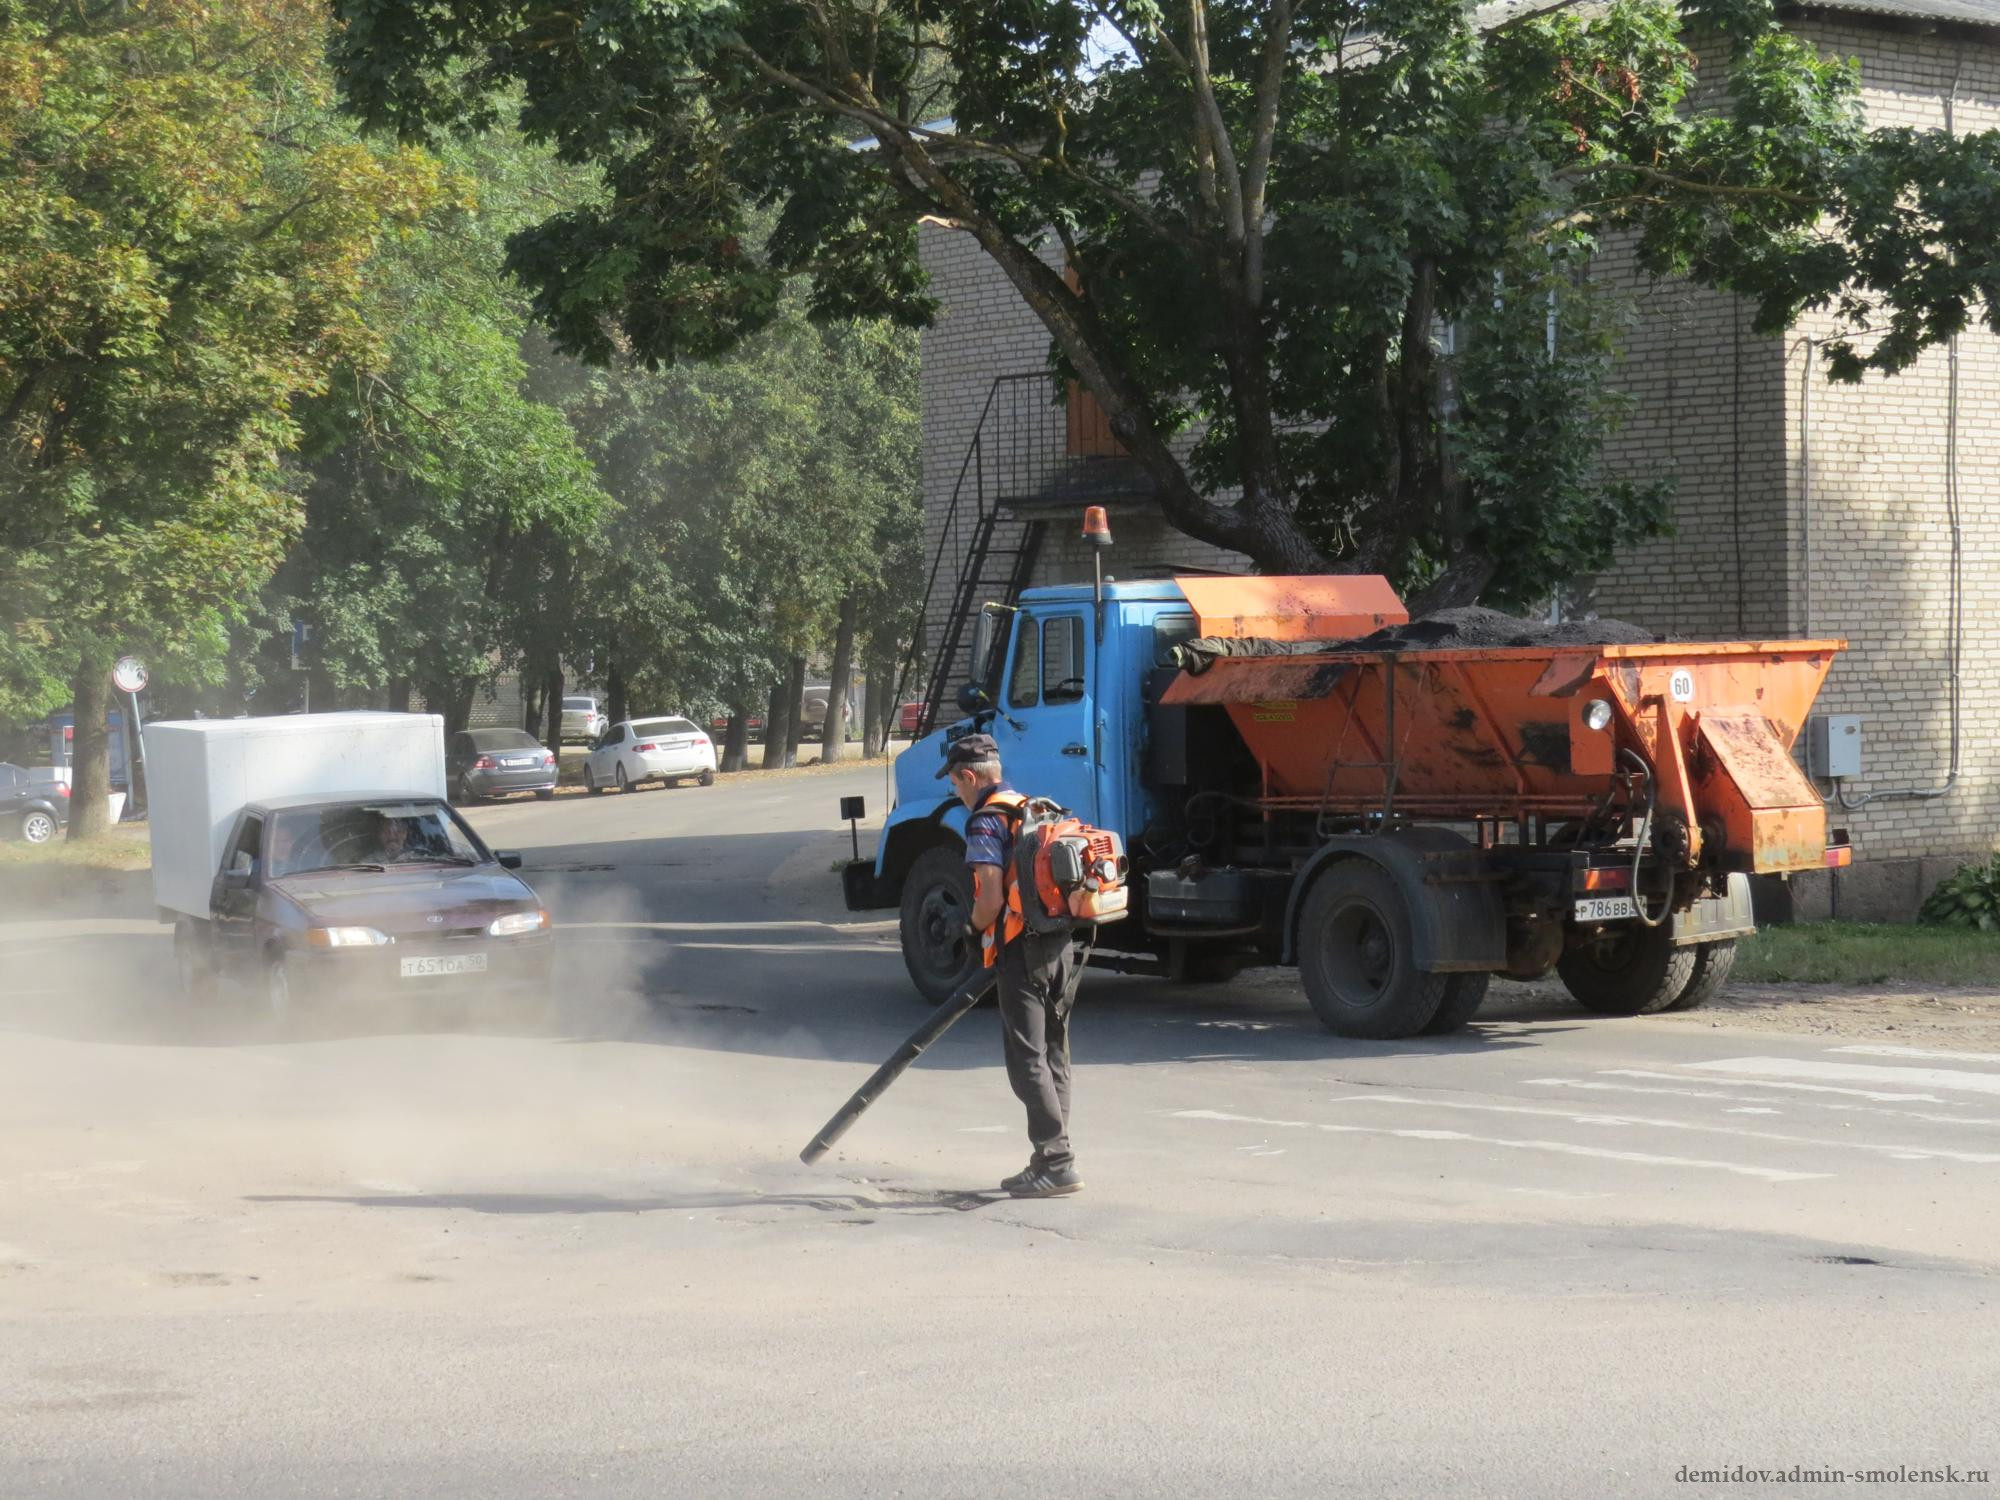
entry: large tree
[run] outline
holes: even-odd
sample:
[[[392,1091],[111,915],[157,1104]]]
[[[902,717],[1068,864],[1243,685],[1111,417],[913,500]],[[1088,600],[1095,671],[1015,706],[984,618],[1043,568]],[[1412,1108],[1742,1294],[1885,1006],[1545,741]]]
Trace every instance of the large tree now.
[[[337,361],[367,364],[377,343],[359,313],[367,262],[384,234],[420,219],[439,192],[435,166],[425,154],[359,145],[328,110],[324,12],[299,0],[131,0],[106,6],[15,0],[0,7],[0,606],[1,660],[18,707],[53,707],[55,681],[66,678],[77,715],[72,838],[102,829],[106,814],[105,711],[111,658],[124,646],[167,657],[184,680],[220,670],[228,617],[252,599],[296,528],[299,508],[279,476],[278,457],[296,436],[291,403],[320,387]]]
[[[717,353],[773,318],[785,278],[808,276],[816,314],[925,321],[934,311],[917,258],[920,222],[972,235],[1050,332],[1056,372],[1085,382],[1181,529],[1278,569],[1387,570],[1437,600],[1537,594],[1661,521],[1660,493],[1601,472],[1611,344],[1581,268],[1605,234],[1635,236],[1647,269],[1747,293],[1770,332],[1812,304],[1890,331],[1865,357],[1835,341],[1835,373],[1898,368],[1975,317],[2000,327],[1990,246],[2000,237],[2000,139],[1866,129],[1853,70],[1779,29],[1769,0],[1630,0],[1530,16],[1482,37],[1460,0],[996,0],[942,7],[915,0],[670,0],[579,8],[556,0],[335,0],[345,23],[337,54],[351,106],[412,136],[514,113],[526,130],[602,171],[602,200],[551,216],[515,241],[514,261],[564,348],[601,358],[616,344],[650,360]],[[745,224],[775,207],[777,230],[753,249]],[[1552,294],[1567,307],[1550,342],[1543,313]]]

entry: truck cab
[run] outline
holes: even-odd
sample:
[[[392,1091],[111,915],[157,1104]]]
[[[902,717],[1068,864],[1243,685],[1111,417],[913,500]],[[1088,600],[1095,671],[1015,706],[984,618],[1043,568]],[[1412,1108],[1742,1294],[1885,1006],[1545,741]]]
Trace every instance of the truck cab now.
[[[912,744],[894,763],[895,800],[874,859],[852,866],[846,880],[848,905],[855,909],[901,907],[906,958],[920,990],[934,1000],[949,994],[972,960],[961,932],[970,894],[963,863],[965,811],[937,774],[949,742],[976,729],[996,739],[1009,783],[1027,793],[1056,800],[1085,821],[1134,841],[1155,816],[1147,784],[1148,693],[1174,674],[1170,652],[1196,632],[1196,616],[1179,584],[1162,580],[1105,583],[1100,602],[1089,584],[1029,588],[1014,609],[989,608],[983,616],[977,679],[961,697],[962,717]]]

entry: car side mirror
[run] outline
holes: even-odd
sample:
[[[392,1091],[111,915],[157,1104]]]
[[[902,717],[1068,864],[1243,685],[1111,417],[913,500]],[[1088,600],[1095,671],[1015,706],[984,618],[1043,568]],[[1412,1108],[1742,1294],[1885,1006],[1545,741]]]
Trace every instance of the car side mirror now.
[[[501,867],[510,870],[517,870],[521,868],[523,863],[523,858],[520,853],[513,851],[496,851],[496,858]]]
[[[975,714],[991,706],[991,698],[982,686],[969,682],[960,687],[956,696],[957,705],[962,712],[968,715]]]

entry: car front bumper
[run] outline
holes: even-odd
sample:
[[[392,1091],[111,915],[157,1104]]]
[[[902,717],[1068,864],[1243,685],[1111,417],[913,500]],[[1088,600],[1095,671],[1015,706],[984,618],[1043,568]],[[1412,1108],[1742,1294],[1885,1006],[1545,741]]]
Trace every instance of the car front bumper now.
[[[286,949],[287,976],[293,995],[300,1000],[415,1000],[498,992],[548,993],[553,982],[554,941],[550,932],[514,936],[428,940],[421,937],[405,937],[383,946],[330,949],[295,947]],[[485,968],[469,967],[465,961],[483,956]],[[411,966],[427,972],[405,973]]]

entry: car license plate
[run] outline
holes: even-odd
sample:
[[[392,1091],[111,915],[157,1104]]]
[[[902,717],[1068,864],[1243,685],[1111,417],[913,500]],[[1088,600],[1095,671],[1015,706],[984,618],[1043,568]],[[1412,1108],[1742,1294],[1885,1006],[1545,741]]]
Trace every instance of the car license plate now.
[[[1634,919],[1639,915],[1631,896],[1613,896],[1578,899],[1574,905],[1574,918],[1577,922],[1596,923]]]
[[[511,768],[532,766],[535,762],[532,757],[519,756],[515,757],[505,757],[500,761],[503,767]]]
[[[488,956],[483,953],[461,955],[405,957],[400,960],[400,974],[403,978],[440,976],[487,972]]]

